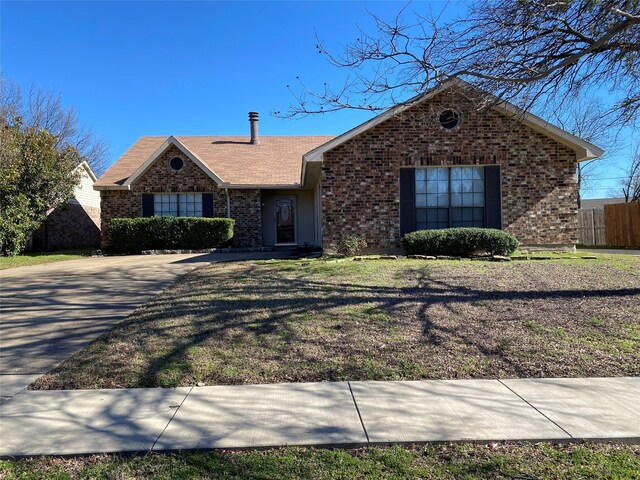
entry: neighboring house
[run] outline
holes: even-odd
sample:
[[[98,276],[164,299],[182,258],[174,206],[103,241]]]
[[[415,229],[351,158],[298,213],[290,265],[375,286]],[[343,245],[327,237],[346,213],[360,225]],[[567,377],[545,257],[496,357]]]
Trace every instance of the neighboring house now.
[[[583,199],[581,202],[581,209],[586,210],[594,209],[599,210],[604,210],[604,205],[626,203],[625,198],[602,198],[600,199]]]
[[[231,217],[236,220],[234,246],[259,246],[312,244],[330,247],[346,234],[355,234],[365,239],[371,248],[398,249],[403,234],[417,229],[468,226],[502,228],[516,235],[523,244],[572,245],[577,241],[577,199],[576,162],[599,157],[603,150],[507,103],[479,110],[471,99],[468,84],[452,80],[337,137],[257,137],[257,113],[250,113],[251,137],[141,137],[93,186],[102,194],[102,243],[109,245],[108,222],[115,217],[173,215]]]
[[[77,168],[80,174],[80,181],[74,189],[73,196],[67,203],[48,212],[45,220],[38,230],[32,235],[32,245],[34,250],[52,250],[87,247],[98,247],[100,243],[100,193],[92,189],[97,179],[88,164],[83,161]]]

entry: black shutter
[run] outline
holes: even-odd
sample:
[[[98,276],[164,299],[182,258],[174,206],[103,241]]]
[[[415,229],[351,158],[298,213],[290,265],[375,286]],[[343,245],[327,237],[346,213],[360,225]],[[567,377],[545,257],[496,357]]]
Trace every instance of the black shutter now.
[[[142,194],[142,217],[149,217],[154,216],[154,194]]]
[[[415,168],[400,168],[400,231],[401,237],[408,233],[412,232],[416,230],[415,217]]]
[[[213,207],[213,193],[202,193],[202,203],[203,203],[202,207],[203,217],[207,218],[211,218],[214,216]]]
[[[487,166],[485,169],[485,227],[489,228],[502,229],[501,199],[501,193],[500,170],[500,166]]]

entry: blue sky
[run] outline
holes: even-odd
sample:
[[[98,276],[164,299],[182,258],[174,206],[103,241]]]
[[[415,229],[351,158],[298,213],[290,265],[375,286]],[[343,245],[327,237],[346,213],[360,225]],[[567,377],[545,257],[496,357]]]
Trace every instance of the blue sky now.
[[[399,2],[121,2],[56,2],[1,1],[1,64],[3,76],[26,88],[33,85],[62,93],[64,103],[76,109],[83,123],[105,138],[109,146],[111,161],[115,161],[139,136],[146,135],[248,135],[247,111],[260,111],[260,134],[265,135],[338,135],[371,117],[367,112],[345,111],[300,119],[280,119],[269,115],[273,111],[285,111],[293,99],[285,85],[295,85],[297,75],[308,83],[325,82],[340,83],[346,73],[327,64],[315,49],[315,30],[333,51],[358,36],[358,25],[367,28],[373,24],[367,10],[386,18],[394,16],[405,3]],[[602,180],[589,197],[605,196],[616,180]],[[441,9],[446,2],[414,2],[413,8]],[[452,16],[464,11],[464,2],[449,2],[447,14]],[[604,178],[620,175],[613,163]]]

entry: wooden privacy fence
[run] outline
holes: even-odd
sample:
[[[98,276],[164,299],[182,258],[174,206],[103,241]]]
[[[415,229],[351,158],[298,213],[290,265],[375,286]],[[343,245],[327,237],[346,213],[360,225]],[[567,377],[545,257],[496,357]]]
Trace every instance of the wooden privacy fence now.
[[[578,212],[578,243],[582,245],[606,245],[604,211],[595,209],[580,209]]]
[[[604,217],[606,240],[606,244],[610,246],[633,247],[640,247],[640,202],[632,202],[628,203],[604,205]]]

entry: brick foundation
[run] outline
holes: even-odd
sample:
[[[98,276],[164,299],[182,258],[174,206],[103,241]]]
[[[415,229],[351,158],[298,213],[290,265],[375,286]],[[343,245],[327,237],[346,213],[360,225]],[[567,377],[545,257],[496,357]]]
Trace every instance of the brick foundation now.
[[[384,249],[400,247],[399,168],[412,166],[501,165],[501,175],[503,228],[527,244],[575,244],[577,240],[577,190],[575,153],[567,147],[492,109],[478,111],[473,103],[461,93],[451,89],[400,114],[391,118],[324,154],[322,177],[322,217],[324,247],[328,248],[346,234],[362,236],[372,248]],[[438,123],[438,115],[449,107],[460,113],[460,123],[455,129],[446,130]]]

